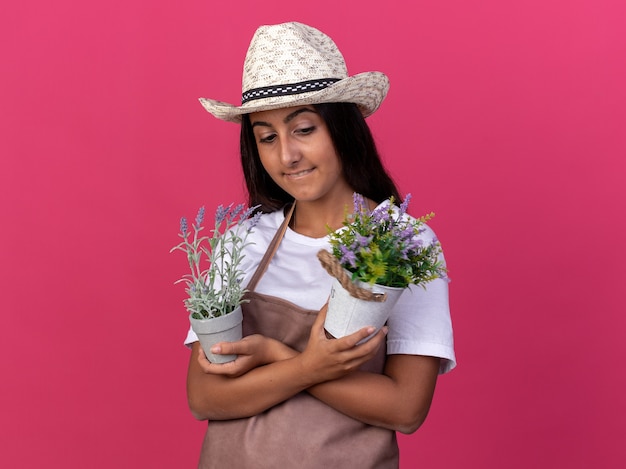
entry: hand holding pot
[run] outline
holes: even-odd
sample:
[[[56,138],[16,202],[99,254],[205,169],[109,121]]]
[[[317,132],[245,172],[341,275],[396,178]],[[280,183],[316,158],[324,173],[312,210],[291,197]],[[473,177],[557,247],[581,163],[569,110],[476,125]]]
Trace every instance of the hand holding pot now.
[[[363,344],[357,345],[360,341],[374,333],[375,327],[365,327],[347,336],[337,339],[328,339],[324,329],[324,322],[326,318],[327,304],[321,310],[312,328],[307,346],[299,358],[302,362],[304,373],[310,373],[318,383],[340,378],[357,369],[364,363],[373,358],[379,347],[383,345],[387,330],[386,326],[380,329],[372,338]]]
[[[198,361],[203,371],[208,374],[212,374],[223,375],[229,377],[238,377],[257,367],[283,359],[290,358],[298,354],[287,346],[274,339],[266,337],[260,334],[253,334],[235,342],[221,342],[214,345],[211,349],[211,353],[218,355],[237,355],[237,358],[233,361],[225,363],[211,363],[207,358],[202,348],[199,348]]]

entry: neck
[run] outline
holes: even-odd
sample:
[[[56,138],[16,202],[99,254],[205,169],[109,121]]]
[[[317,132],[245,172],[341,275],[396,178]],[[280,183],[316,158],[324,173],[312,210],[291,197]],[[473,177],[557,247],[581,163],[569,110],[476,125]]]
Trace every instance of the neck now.
[[[337,230],[343,226],[345,214],[353,212],[353,206],[352,193],[350,197],[342,200],[335,199],[329,202],[314,201],[316,202],[298,201],[291,219],[290,224],[291,229],[296,232],[303,235],[314,238],[320,238],[325,236],[329,233],[328,229]]]

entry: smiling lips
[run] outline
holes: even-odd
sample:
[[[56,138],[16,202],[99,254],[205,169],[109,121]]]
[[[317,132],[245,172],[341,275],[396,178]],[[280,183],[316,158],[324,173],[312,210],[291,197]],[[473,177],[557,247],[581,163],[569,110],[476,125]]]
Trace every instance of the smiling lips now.
[[[305,170],[304,170],[292,173],[284,173],[284,174],[287,178],[294,179],[305,176],[309,174],[314,170],[312,169],[307,169]]]

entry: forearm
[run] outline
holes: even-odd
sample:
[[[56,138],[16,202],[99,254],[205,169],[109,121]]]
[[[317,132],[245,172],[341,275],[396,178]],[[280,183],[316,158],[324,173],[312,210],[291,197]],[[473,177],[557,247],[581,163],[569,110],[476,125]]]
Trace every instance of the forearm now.
[[[194,343],[188,371],[187,386],[188,399],[190,408],[196,418],[221,420],[248,417],[260,413],[300,392],[315,383],[303,372],[302,367],[295,353],[287,354],[287,350],[276,356],[277,360],[272,363],[258,367],[236,378],[204,373],[195,358],[198,352],[199,343]]]
[[[313,386],[307,390],[312,395],[333,408],[359,421],[372,425],[408,433],[415,431],[426,415],[411,415],[404,408],[399,391],[395,383],[388,376],[365,372],[356,372],[341,379]]]
[[[435,358],[399,355],[390,355],[384,375],[357,371],[339,379],[312,386],[307,391],[331,407],[355,419],[365,423],[406,433],[414,433],[424,421],[428,413],[433,396],[439,364],[439,360]]]

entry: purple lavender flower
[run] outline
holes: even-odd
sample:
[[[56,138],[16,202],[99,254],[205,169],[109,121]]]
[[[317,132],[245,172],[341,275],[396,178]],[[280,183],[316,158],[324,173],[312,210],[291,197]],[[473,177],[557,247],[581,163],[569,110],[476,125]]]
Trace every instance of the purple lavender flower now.
[[[410,240],[414,237],[415,233],[413,226],[409,225],[408,225],[403,229],[401,229],[398,233],[399,238],[404,241],[406,240]]]
[[[198,228],[200,227],[203,221],[205,213],[205,208],[203,205],[199,210],[196,217],[195,222],[195,227]]]
[[[205,206],[199,209],[193,225],[194,232],[191,240],[189,240],[189,226],[186,218],[182,217],[180,223],[182,242],[169,251],[179,250],[186,253],[191,273],[184,276],[175,283],[186,282],[189,297],[184,300],[185,306],[194,318],[217,317],[230,312],[241,302],[246,290],[241,286],[239,263],[243,257],[242,250],[247,246],[246,239],[252,226],[256,224],[262,213],[255,215],[246,229],[234,229],[236,222],[238,227],[247,220],[252,211],[244,210],[244,204],[239,204],[233,209],[234,203],[226,207],[220,204],[215,213],[215,225],[211,236],[202,237],[198,235],[205,217]],[[201,265],[203,256],[210,266],[205,270]],[[225,223],[224,231],[219,229]]]
[[[356,256],[354,252],[350,250],[346,247],[342,245],[339,246],[342,256],[340,260],[340,263],[344,265],[347,264],[354,268],[355,266],[356,268]]]
[[[405,260],[409,260],[409,256],[411,249],[409,245],[408,244],[405,244],[401,245],[398,251],[400,255],[400,259],[401,258]]]
[[[407,241],[407,247],[412,250],[416,250],[422,247],[424,243],[423,239],[417,238],[412,238]]]
[[[399,214],[398,218],[401,218],[407,211],[408,206],[412,197],[410,193],[406,195],[404,200],[400,206]]]
[[[229,215],[229,222],[233,222],[236,218],[244,208],[244,203],[239,203],[241,204],[236,205]],[[229,207],[229,208],[232,207],[232,203]]]
[[[215,221],[216,225],[220,225],[224,220],[230,209],[230,206],[226,207],[220,204],[216,210],[215,219]]]
[[[359,247],[363,248],[369,246],[370,242],[372,241],[373,237],[372,235],[368,236],[364,236],[357,233],[355,237],[355,244],[354,248]]]
[[[249,207],[243,212],[242,213],[240,217],[240,220],[245,220],[249,218],[256,209],[258,206],[254,207]]]
[[[180,230],[183,237],[186,237],[188,232],[188,227],[187,220],[185,217],[181,217],[180,224]]]
[[[386,223],[390,221],[390,214],[387,206],[383,205],[378,207],[373,211],[372,210],[371,215],[372,221],[376,224],[381,224]]]
[[[365,211],[365,204],[364,197],[360,194],[355,192],[353,195],[353,205],[354,213],[356,214],[361,213]]]
[[[249,228],[250,230],[256,226],[262,215],[262,212],[258,211],[260,212],[255,213],[255,214],[250,220],[249,224]]]

